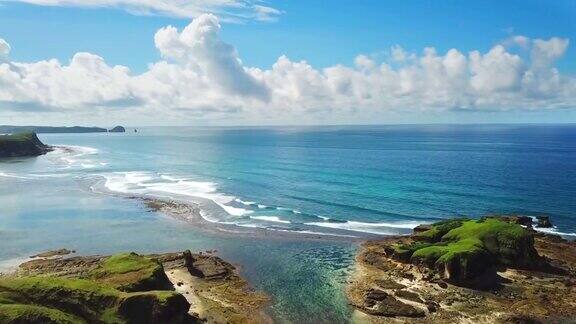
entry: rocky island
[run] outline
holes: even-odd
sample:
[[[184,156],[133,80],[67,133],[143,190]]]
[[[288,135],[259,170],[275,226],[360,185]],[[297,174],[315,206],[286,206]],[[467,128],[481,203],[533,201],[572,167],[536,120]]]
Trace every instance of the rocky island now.
[[[23,134],[0,135],[0,158],[13,157],[40,156],[52,150],[51,146],[46,145],[40,141],[35,133],[21,133]]]
[[[117,133],[122,133],[126,132],[126,129],[122,126],[115,126],[115,127],[109,130],[108,131],[108,132]]]
[[[478,220],[466,219],[455,219],[417,227],[410,237],[393,237],[364,243],[357,254],[356,268],[347,290],[350,304],[356,309],[354,316],[356,320],[375,323],[463,323],[567,323],[576,321],[576,243],[567,241],[558,236],[541,233],[532,229],[532,218],[519,216],[493,216]]]
[[[245,280],[240,277],[232,265],[209,253],[194,254],[189,251],[149,255],[126,253],[109,256],[87,256],[63,257],[69,250],[60,250],[53,253],[40,253],[51,257],[37,259],[21,264],[17,272],[0,278],[0,323],[198,323],[266,323],[271,321],[262,310],[269,300],[266,295],[250,290]]]

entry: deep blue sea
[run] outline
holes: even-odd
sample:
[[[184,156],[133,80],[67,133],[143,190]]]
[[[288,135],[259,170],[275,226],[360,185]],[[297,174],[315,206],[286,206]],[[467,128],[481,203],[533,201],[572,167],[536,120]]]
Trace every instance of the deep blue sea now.
[[[238,264],[253,286],[269,293],[273,299],[270,312],[278,322],[346,322],[350,315],[342,289],[353,262],[356,244],[345,239],[352,236],[406,234],[417,224],[457,216],[478,217],[487,214],[549,215],[556,227],[548,231],[576,239],[576,125],[443,125],[407,126],[363,126],[236,128],[145,127],[122,134],[43,134],[39,137],[47,144],[61,146],[55,151],[37,158],[0,160],[0,269],[10,267],[38,251],[65,247],[86,254],[131,250],[139,252],[216,249],[221,256]],[[271,231],[289,231],[343,236],[341,240],[291,240],[221,236],[203,232],[192,225],[148,210],[134,196],[168,197],[200,204],[203,217],[210,221],[249,227],[266,227]]]

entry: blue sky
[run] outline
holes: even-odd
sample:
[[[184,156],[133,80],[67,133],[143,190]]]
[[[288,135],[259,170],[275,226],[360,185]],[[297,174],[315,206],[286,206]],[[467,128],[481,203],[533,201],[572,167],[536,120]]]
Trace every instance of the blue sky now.
[[[576,1],[543,1],[539,0],[511,1],[301,1],[290,0],[265,2],[238,0],[242,4],[264,5],[279,12],[270,19],[245,18],[231,22],[226,16],[230,8],[216,8],[219,13],[221,29],[217,40],[235,47],[242,62],[240,69],[254,67],[268,71],[284,54],[292,63],[304,60],[316,71],[340,65],[354,66],[358,55],[364,54],[377,64],[389,60],[392,46],[401,46],[404,52],[423,57],[425,47],[435,47],[438,57],[455,48],[465,56],[474,50],[486,55],[493,47],[512,37],[521,35],[531,40],[556,38],[572,42],[576,39]],[[154,64],[167,58],[154,42],[154,33],[170,24],[181,31],[196,17],[177,17],[169,13],[144,14],[121,6],[113,8],[82,8],[63,4],[56,0],[53,6],[24,3],[38,0],[14,1],[0,0],[0,38],[10,45],[9,60],[15,62],[36,62],[56,57],[64,66],[70,62],[75,53],[86,52],[102,57],[108,66],[120,65],[128,67],[133,75],[144,73]],[[549,66],[559,70],[563,77],[574,77],[576,73],[576,49],[571,43]],[[529,75],[531,49],[509,46],[506,52],[523,58],[524,74]],[[451,115],[456,110],[465,110],[487,100],[476,100],[474,103],[456,104],[445,115]],[[48,110],[57,110],[59,101],[40,98],[31,101],[51,102]],[[227,110],[244,110],[244,104],[237,106],[226,102]],[[489,112],[509,103],[489,103]],[[314,103],[309,110],[316,111],[324,109],[322,104]],[[532,107],[548,109],[550,104],[538,102]],[[564,98],[563,111],[571,107],[572,102]],[[572,92],[571,79],[562,91]],[[23,100],[19,104],[27,105],[30,100]],[[186,101],[184,109],[193,105]],[[202,109],[210,111],[206,106],[203,102]],[[260,81],[259,75],[250,75]],[[461,100],[452,98],[448,102]],[[416,104],[426,106],[426,102]]]
[[[280,55],[285,54],[295,60],[306,60],[315,66],[322,67],[337,64],[351,64],[355,56],[361,53],[379,53],[394,45],[398,44],[409,50],[418,51],[427,46],[434,46],[440,51],[456,48],[466,51],[476,49],[485,50],[511,34],[520,34],[535,38],[544,38],[555,36],[576,39],[576,1],[542,1],[386,1],[376,0],[354,1],[292,1],[268,1],[269,5],[284,11],[277,22],[245,22],[241,24],[229,24],[223,30],[223,39],[235,45],[247,65],[265,68],[273,64]],[[23,61],[34,61],[54,57],[66,62],[75,52],[86,51],[102,55],[112,64],[126,65],[137,71],[143,71],[147,65],[159,58],[151,37],[157,29],[170,24],[179,27],[185,27],[191,19],[150,16],[136,16],[117,9],[98,9],[47,7],[19,3],[3,2],[0,7],[0,35],[13,46],[12,59]],[[572,46],[558,65],[566,72],[576,72],[576,47]]]

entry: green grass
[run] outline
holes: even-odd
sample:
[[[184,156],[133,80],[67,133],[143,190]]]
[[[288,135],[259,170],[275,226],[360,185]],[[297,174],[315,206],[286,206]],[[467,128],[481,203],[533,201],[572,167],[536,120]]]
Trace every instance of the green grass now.
[[[77,279],[53,277],[0,277],[0,323],[107,323],[111,324],[126,323],[147,323],[155,320],[156,316],[167,318],[182,316],[187,313],[189,306],[183,296],[171,290],[122,290],[126,284],[132,288],[138,286],[146,288],[152,283],[158,285],[165,276],[161,265],[154,260],[133,254],[119,254],[106,259],[95,272],[98,276],[86,279]],[[164,277],[158,277],[158,268]]]
[[[0,135],[0,142],[21,142],[30,141],[34,139],[36,134],[32,133],[20,133],[18,134]]]
[[[540,259],[533,245],[533,237],[528,231],[519,225],[492,218],[478,220],[459,219],[433,224],[430,230],[416,234],[418,240],[425,240],[425,243],[417,242],[410,245],[400,246],[396,248],[403,256],[404,260],[410,254],[409,260],[414,263],[423,264],[431,268],[446,272],[461,279],[470,279],[480,275],[492,269],[494,265],[500,265],[522,267],[533,267],[539,263]]]
[[[124,253],[112,256],[107,259],[90,274],[91,278],[106,283],[124,291],[162,290],[165,289],[169,291],[172,287],[164,272],[162,265],[158,262],[149,258],[133,253]]]
[[[122,274],[135,271],[142,271],[153,272],[159,265],[158,263],[148,258],[139,255],[134,253],[126,253],[122,254],[119,254],[112,256],[105,260],[101,267],[97,271],[104,272],[110,274]]]
[[[42,306],[19,304],[0,304],[0,323],[22,323],[63,324],[85,324],[87,322],[81,318],[63,312],[55,309]]]
[[[102,314],[114,312],[120,300],[124,297],[123,293],[111,287],[87,280],[79,279],[69,279],[49,277],[24,277],[22,278],[8,278],[0,279],[0,291],[4,297],[2,300],[3,306],[8,305],[21,305],[40,306],[53,309],[91,321],[101,321]],[[117,316],[114,320],[105,321],[108,323],[121,323],[124,321]]]
[[[415,239],[433,243],[438,242],[442,239],[443,236],[453,229],[458,227],[462,225],[462,223],[469,220],[465,218],[459,218],[457,219],[453,219],[441,221],[433,224],[431,229],[414,235],[413,236]]]

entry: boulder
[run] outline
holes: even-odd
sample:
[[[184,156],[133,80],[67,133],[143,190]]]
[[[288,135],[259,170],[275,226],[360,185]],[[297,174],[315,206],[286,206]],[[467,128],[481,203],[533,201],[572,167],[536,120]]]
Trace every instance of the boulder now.
[[[366,293],[365,300],[365,304],[362,311],[372,315],[391,317],[422,317],[426,315],[424,311],[413,306],[402,302],[383,291],[379,290],[371,290]]]
[[[550,217],[548,216],[537,216],[537,227],[544,228],[549,228],[553,227],[552,222],[551,224]]]

